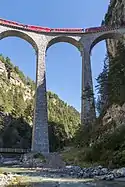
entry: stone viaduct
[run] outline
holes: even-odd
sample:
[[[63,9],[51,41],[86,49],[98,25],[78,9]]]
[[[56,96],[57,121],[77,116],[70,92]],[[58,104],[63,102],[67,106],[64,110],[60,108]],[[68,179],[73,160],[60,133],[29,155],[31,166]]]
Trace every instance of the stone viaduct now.
[[[93,47],[99,42],[105,39],[124,39],[125,28],[113,29],[101,32],[87,33],[59,33],[61,32],[55,33],[50,33],[52,32],[46,33],[38,33],[34,31],[28,31],[24,29],[23,30],[19,28],[14,28],[7,26],[0,25],[0,39],[2,39],[11,36],[17,37],[21,38],[30,43],[35,50],[37,58],[36,81],[36,97],[34,115],[34,121],[32,137],[32,151],[37,152],[48,153],[49,151],[48,125],[47,107],[46,88],[46,78],[45,57],[47,49],[54,44],[60,42],[65,42],[69,43],[73,45],[80,51],[82,59],[82,91],[81,96],[82,94],[81,101],[81,124],[86,124],[86,123],[95,119],[95,112],[94,101],[93,97],[89,98],[84,94],[86,89],[88,87],[93,91],[92,77],[91,68],[90,54]]]

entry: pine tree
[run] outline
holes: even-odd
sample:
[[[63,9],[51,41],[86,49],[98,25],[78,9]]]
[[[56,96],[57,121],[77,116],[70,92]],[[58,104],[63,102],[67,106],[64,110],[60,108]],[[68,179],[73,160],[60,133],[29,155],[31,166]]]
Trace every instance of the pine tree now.
[[[97,103],[96,104],[98,112],[101,113],[106,106],[108,102],[108,96],[109,92],[108,88],[109,90],[108,83],[108,79],[109,63],[109,58],[107,54],[104,60],[104,65],[103,70],[99,75],[97,79],[96,78],[98,85],[96,87],[98,91],[99,96],[98,97]]]
[[[97,79],[98,84],[97,86],[99,97],[98,95],[97,106],[98,112],[100,113],[107,107],[112,105],[113,104],[123,104],[125,101],[125,96],[124,92],[125,88],[125,48],[123,44],[124,43],[118,42],[116,50],[116,54],[114,58],[110,54],[106,56],[105,60],[104,61],[104,66],[103,70],[99,75]]]
[[[23,90],[22,92],[21,88],[15,87],[15,90],[13,100],[13,105],[17,116],[19,117],[23,115],[24,114],[24,110],[26,106],[26,104],[23,97]]]

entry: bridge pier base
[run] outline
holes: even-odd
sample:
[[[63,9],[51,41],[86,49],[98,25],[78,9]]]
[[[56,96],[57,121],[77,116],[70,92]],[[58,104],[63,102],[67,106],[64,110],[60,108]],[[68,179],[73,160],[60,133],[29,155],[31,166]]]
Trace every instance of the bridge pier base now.
[[[82,125],[86,125],[95,121],[96,117],[95,108],[94,98],[93,89],[92,77],[91,66],[90,55],[88,50],[84,49],[82,52],[82,90],[81,107],[81,123]]]
[[[48,130],[48,121],[47,108],[47,104],[46,87],[46,83],[45,66],[45,50],[44,48],[40,48],[37,54],[37,64],[36,89],[35,109],[34,112],[34,120],[32,136],[32,146],[31,150],[34,152],[49,153],[49,147]]]

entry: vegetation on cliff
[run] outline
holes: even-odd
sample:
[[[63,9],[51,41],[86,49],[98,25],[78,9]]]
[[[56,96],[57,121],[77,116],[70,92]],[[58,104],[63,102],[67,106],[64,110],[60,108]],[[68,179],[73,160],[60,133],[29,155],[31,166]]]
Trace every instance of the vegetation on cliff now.
[[[32,123],[33,119],[34,99],[35,88],[35,84],[29,77],[25,77],[25,75],[20,71],[18,67],[13,65],[11,61],[8,57],[6,58],[0,55],[0,62],[4,64],[5,68],[0,74],[0,136],[0,147],[16,147],[29,148],[31,145]],[[63,101],[55,94],[49,91],[47,94],[48,106],[49,128],[50,145],[50,149],[53,151],[57,150],[63,147],[67,141],[69,142],[74,136],[75,133],[79,127],[80,120],[80,116],[79,112],[74,109],[74,108]]]
[[[125,118],[124,120],[125,112],[125,48],[122,43],[118,42],[116,56],[114,57],[106,55],[104,62],[104,66],[103,70],[100,74],[97,79],[98,84],[97,89],[98,87],[98,95],[99,97],[97,103],[97,107],[99,116],[94,124],[89,124],[85,127],[82,127],[78,130],[74,139],[75,146],[82,151],[79,151],[77,156],[78,162],[85,161],[91,163],[95,163],[97,162],[110,167],[114,167],[125,166]]]

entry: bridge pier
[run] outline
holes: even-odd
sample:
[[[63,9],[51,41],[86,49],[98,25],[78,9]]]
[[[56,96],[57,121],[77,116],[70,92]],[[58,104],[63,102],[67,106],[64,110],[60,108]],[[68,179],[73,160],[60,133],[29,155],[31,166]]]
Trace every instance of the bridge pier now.
[[[34,120],[32,136],[32,146],[31,150],[34,152],[49,153],[49,146],[48,129],[48,121],[47,108],[47,104],[46,87],[46,82],[45,65],[45,48],[43,47],[44,48],[40,48],[37,54],[37,62],[36,79],[36,94],[35,105],[34,116]]]
[[[83,125],[87,125],[87,124],[92,122],[94,121],[96,117],[95,108],[94,97],[93,90],[92,75],[91,68],[91,64],[89,50],[88,50],[84,48],[85,49],[81,52],[82,54],[82,88],[81,105],[81,124]]]

